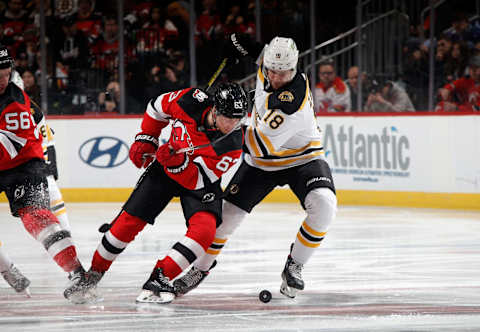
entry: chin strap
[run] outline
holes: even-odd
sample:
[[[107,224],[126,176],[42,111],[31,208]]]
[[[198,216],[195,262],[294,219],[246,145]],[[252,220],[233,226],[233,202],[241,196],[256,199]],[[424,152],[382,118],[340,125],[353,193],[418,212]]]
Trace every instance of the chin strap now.
[[[216,127],[217,118],[217,114],[216,110],[212,110],[212,115],[213,125],[213,129],[218,130],[219,130],[217,126]]]

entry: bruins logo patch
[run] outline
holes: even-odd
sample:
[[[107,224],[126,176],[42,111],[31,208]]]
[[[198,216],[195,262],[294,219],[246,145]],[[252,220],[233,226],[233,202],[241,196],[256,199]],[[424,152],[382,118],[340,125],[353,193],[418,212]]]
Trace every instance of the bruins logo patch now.
[[[293,94],[291,92],[287,91],[283,91],[283,92],[279,94],[278,99],[283,102],[293,102],[294,98]]]

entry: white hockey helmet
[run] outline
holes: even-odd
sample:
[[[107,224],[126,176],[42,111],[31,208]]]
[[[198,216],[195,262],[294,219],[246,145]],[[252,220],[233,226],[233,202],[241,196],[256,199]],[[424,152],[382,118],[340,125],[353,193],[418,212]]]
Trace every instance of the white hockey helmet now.
[[[265,48],[264,57],[263,61],[266,68],[273,70],[278,70],[282,71],[289,70],[295,70],[298,62],[298,58],[299,52],[295,43],[293,39],[289,38],[279,37],[275,37]]]

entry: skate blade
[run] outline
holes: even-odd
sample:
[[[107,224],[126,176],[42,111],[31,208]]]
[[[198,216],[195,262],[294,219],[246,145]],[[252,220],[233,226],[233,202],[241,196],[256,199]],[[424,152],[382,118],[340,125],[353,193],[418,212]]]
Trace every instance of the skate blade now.
[[[28,298],[31,298],[32,296],[31,297],[31,293],[28,286],[27,288],[26,288],[22,291],[19,293],[24,295]]]
[[[289,298],[295,298],[298,291],[298,289],[294,288],[288,286],[286,282],[284,281],[281,286],[280,289],[280,293]]]
[[[74,304],[82,304],[95,303],[100,301],[104,299],[99,295],[99,294],[95,288],[91,289],[90,289],[83,291],[76,292],[72,294],[68,297],[68,300]]]
[[[142,291],[135,301],[138,303],[149,303],[166,304],[171,303],[175,297],[175,293],[165,292],[161,292],[160,291],[159,296],[155,295],[152,291],[148,290],[142,290]]]
[[[74,293],[69,296],[68,299],[71,303],[76,304],[84,304],[88,302],[86,295],[79,292],[78,293]]]

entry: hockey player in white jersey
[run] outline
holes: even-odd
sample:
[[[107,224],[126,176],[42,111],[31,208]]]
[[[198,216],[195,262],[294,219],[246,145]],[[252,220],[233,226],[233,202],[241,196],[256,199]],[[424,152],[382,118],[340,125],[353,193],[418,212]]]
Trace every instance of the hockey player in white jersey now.
[[[288,184],[290,188],[299,199],[306,213],[291,248],[281,275],[282,281],[280,292],[288,297],[294,298],[299,290],[303,290],[302,269],[326,235],[328,228],[336,214],[337,202],[334,185],[329,166],[324,158],[324,152],[320,134],[314,113],[314,107],[307,77],[304,73],[297,73],[298,51],[294,41],[290,38],[276,37],[261,50],[246,37],[232,34],[229,38],[230,51],[228,55],[230,59],[245,56],[255,57],[260,53],[257,60],[259,64],[251,123],[246,130],[244,159],[226,189],[222,218],[223,222],[217,230],[214,241],[203,257],[194,262],[193,267],[183,276],[173,282],[178,296],[182,295],[195,288],[208,275],[209,271],[216,263],[216,257],[221,251],[229,237],[255,206],[277,186]]]
[[[43,141],[42,145],[46,164],[48,187],[50,203],[50,208],[53,213],[58,219],[63,230],[71,231],[70,225],[63,197],[56,181],[58,180],[58,172],[56,160],[56,154],[54,136],[54,132],[46,122],[44,115],[36,126],[40,126],[40,131],[43,137]],[[34,112],[41,112],[40,108],[32,102]]]

